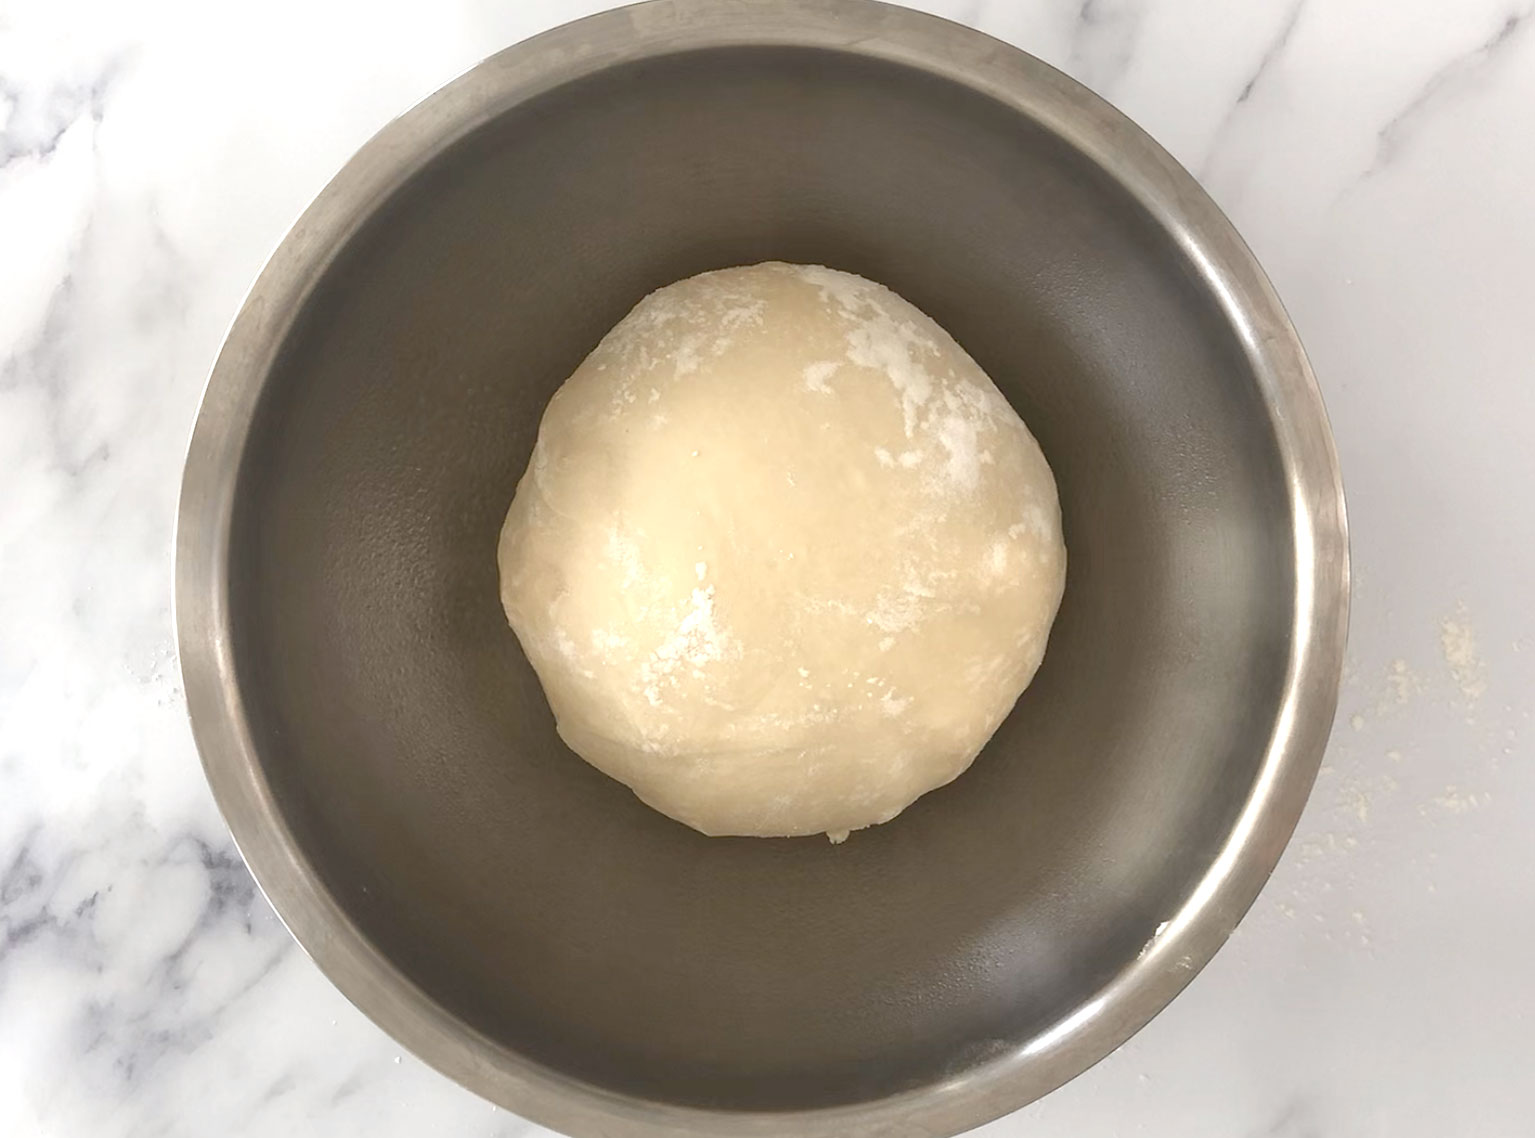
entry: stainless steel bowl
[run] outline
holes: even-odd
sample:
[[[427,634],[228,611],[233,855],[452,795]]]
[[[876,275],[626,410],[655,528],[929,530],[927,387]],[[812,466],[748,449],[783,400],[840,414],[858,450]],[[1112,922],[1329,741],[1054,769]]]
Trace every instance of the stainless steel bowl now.
[[[1345,632],[1348,563],[1339,472],[1318,390],[1291,325],[1251,254],[1190,176],[1126,119],[1069,79],[1006,45],[944,21],[862,0],[662,0],[568,25],[490,59],[382,131],[336,176],[274,255],[235,322],[212,376],[187,461],[178,535],[177,608],[188,703],[211,785],[254,875],[298,939],[348,997],[419,1056],[495,1102],[573,1135],[949,1135],[1046,1093],[1109,1052],[1165,1005],[1221,945],[1270,872],[1304,804],[1332,718]],[[495,539],[548,396],[609,327],[650,289],[708,268],[773,259],[830,264],[889,284],[952,332],[1016,404],[1053,462],[1072,560],[1065,601],[1039,678],[971,770],[890,823],[848,841],[708,839],[659,815],[567,751],[497,601]]]

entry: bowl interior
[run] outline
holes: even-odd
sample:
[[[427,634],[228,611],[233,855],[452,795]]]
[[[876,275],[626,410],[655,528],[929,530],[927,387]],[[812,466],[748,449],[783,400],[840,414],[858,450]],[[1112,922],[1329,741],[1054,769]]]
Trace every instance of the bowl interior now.
[[[980,94],[901,65],[811,49],[752,47],[681,52],[571,83],[500,115],[448,151],[375,212],[315,289],[270,375],[240,471],[231,549],[231,637],[236,671],[274,798],[323,883],[372,942],[434,1000],[493,1040],[553,1070],[641,1098],[732,1109],[782,1110],[858,1102],[939,1080],[1040,1034],[1127,966],[1210,864],[1250,789],[1274,723],[1294,615],[1294,561],[1285,481],[1268,412],[1234,331],[1171,238],[1109,177],[1058,139]],[[978,360],[1032,427],[1058,476],[1070,562],[1066,597],[1039,677],[970,771],[896,819],[835,847],[822,840],[707,839],[659,815],[567,751],[497,599],[495,539],[551,392],[646,291],[705,269],[768,259],[823,263],[880,280],[930,314]]]

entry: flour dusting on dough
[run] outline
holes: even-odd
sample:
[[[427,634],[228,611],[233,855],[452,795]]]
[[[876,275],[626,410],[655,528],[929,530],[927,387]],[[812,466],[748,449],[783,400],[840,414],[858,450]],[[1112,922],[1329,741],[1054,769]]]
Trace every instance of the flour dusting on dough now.
[[[715,586],[692,589],[688,607],[670,637],[655,648],[650,659],[642,663],[640,670],[644,696],[651,706],[659,706],[661,702],[660,686],[674,681],[680,667],[689,664],[695,677],[700,678],[705,665],[725,658],[731,651],[729,637],[717,626],[714,608]]]
[[[802,373],[805,387],[812,391],[825,394],[832,394],[832,389],[828,386],[826,381],[837,371],[840,365],[835,361],[816,361],[805,366]]]
[[[846,324],[846,352],[849,363],[884,374],[899,396],[904,434],[913,444],[896,459],[886,448],[875,452],[881,466],[917,467],[929,453],[942,473],[924,482],[934,496],[974,490],[979,483],[981,466],[995,464],[995,453],[983,443],[983,435],[995,432],[999,414],[1007,410],[1004,400],[974,383],[958,380],[942,361],[946,348],[931,331],[895,314],[894,305],[905,303],[867,282],[850,283],[846,276],[813,266],[801,266],[797,272],[821,291],[824,298],[836,303]],[[806,370],[806,385],[813,390],[822,390],[826,377]]]

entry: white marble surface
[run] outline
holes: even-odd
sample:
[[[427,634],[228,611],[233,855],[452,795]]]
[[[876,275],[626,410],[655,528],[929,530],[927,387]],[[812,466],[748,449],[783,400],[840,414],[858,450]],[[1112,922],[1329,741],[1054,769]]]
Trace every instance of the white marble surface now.
[[[1230,944],[1180,999],[1121,1051],[1058,1093],[983,1132],[989,1135],[1338,1138],[1530,1135],[1529,1072],[1535,1057],[1535,755],[1532,569],[1535,553],[1535,17],[1527,0],[1040,0],[928,3],[934,10],[976,25],[1062,66],[1117,102],[1200,176],[1256,248],[1293,312],[1325,388],[1350,490],[1357,586],[1349,671],[1328,765],[1279,871]],[[257,895],[208,796],[185,722],[170,621],[171,537],[181,459],[205,373],[243,293],[287,225],[358,144],[394,114],[488,53],[600,2],[281,0],[234,5],[185,0],[0,0],[0,1136],[522,1135],[537,1131],[442,1079],[401,1051],[329,987]]]

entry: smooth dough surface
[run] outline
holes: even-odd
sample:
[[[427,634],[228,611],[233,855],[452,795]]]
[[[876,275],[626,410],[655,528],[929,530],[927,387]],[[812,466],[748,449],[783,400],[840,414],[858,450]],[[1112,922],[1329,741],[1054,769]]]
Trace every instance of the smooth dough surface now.
[[[702,274],[649,294],[603,340],[552,398],[499,539],[503,607],[543,685],[567,745],[665,814],[709,835],[831,835],[883,822],[967,768],[1035,674],[1062,594],[1066,564],[1054,478],[1033,436],[980,367],[931,319],[881,285],[823,267],[769,263]]]

